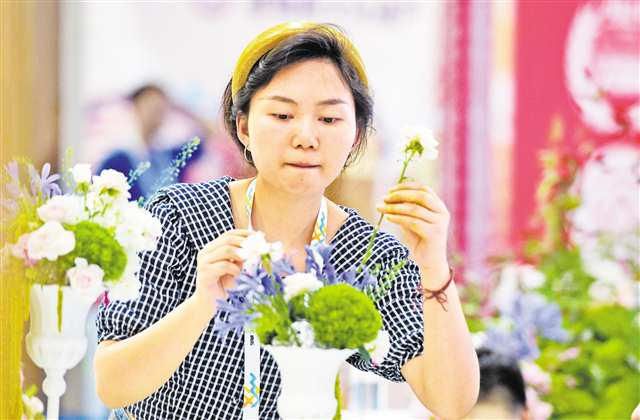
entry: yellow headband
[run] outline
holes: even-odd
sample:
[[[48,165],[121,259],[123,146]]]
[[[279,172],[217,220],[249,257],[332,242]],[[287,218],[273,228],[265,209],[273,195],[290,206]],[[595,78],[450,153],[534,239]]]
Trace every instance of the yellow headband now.
[[[365,87],[369,85],[362,60],[356,48],[344,34],[334,27],[327,25],[303,21],[287,22],[275,26],[265,31],[252,40],[243,51],[236,64],[232,79],[232,98],[234,98],[238,92],[245,84],[249,74],[254,65],[262,56],[275,47],[281,42],[294,35],[312,30],[321,30],[327,32],[338,40],[343,47],[346,59],[354,68]]]

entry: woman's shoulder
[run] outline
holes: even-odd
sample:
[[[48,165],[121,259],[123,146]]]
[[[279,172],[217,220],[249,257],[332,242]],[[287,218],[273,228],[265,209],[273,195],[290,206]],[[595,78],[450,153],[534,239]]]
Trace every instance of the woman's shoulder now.
[[[233,218],[231,212],[228,185],[234,178],[226,176],[211,181],[196,183],[177,183],[160,189],[149,201],[146,206],[153,214],[162,211],[174,214],[173,220],[181,227],[182,232],[186,234],[196,246],[201,247],[221,234],[233,228]],[[157,210],[158,207],[169,209],[167,210]]]
[[[335,238],[338,245],[345,246],[355,251],[353,255],[358,255],[365,252],[371,237],[375,229],[372,223],[363,218],[356,209],[340,206],[341,209],[348,214],[347,219],[337,233]],[[372,262],[381,258],[405,258],[408,254],[408,250],[394,234],[382,230],[377,233],[375,238],[372,250]],[[382,227],[384,230],[384,223]]]
[[[228,202],[229,198],[228,184],[234,180],[230,175],[208,181],[196,183],[177,183],[162,188],[156,193],[152,199],[158,196],[165,196],[170,199],[173,203],[181,207],[185,206],[188,208],[199,205],[203,202]]]

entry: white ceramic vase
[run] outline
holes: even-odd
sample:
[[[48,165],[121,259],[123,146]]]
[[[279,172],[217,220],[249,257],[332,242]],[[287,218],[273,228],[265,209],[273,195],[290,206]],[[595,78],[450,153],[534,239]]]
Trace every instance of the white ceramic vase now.
[[[58,331],[58,295],[59,285],[32,285],[30,292],[30,328],[26,338],[26,351],[35,364],[44,370],[46,375],[42,385],[43,392],[47,395],[47,404],[46,419],[59,419],[59,401],[66,389],[64,377],[65,372],[79,363],[84,356],[87,348],[87,341],[85,330],[87,315],[93,303],[89,301],[68,286],[62,286],[62,329]]]
[[[311,419],[333,419],[337,406],[335,395],[335,385],[336,377],[339,368],[346,359],[357,351],[348,349],[324,349],[272,346],[263,347],[273,356],[280,370],[282,383],[282,392],[278,400],[278,411],[284,420]]]

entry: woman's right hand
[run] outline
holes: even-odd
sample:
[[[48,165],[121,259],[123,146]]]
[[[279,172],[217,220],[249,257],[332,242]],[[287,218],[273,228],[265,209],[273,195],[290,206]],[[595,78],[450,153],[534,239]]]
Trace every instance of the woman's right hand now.
[[[226,289],[233,288],[235,284],[235,278],[241,273],[243,262],[238,253],[242,243],[252,232],[244,229],[235,229],[226,232],[207,244],[197,255],[196,289],[193,296],[198,300],[213,307],[217,299],[225,300],[228,296]]]

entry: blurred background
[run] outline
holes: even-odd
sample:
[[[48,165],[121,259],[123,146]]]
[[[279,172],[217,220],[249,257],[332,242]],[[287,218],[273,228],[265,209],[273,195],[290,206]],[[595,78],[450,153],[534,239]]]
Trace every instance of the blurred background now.
[[[94,171],[109,167],[123,170],[133,161],[150,160],[155,167],[166,165],[184,143],[197,135],[203,142],[180,175],[180,182],[199,182],[225,175],[244,177],[252,173],[221,126],[220,99],[242,48],[261,31],[281,21],[300,19],[336,23],[345,29],[363,56],[375,101],[375,133],[362,160],[338,179],[327,194],[375,222],[375,205],[400,174],[403,126],[421,124],[431,128],[441,142],[439,160],[414,163],[409,175],[437,189],[451,211],[450,252],[470,325],[480,348],[509,358],[485,357],[484,376],[497,379],[485,384],[476,418],[499,418],[499,406],[509,407],[511,419],[522,415],[510,401],[525,390],[530,418],[627,418],[640,399],[638,319],[640,162],[640,4],[636,1],[452,1],[339,3],[282,1],[272,2],[62,2],[44,1],[2,2],[2,163],[23,155],[39,167],[48,161],[59,171],[68,149],[73,151],[72,162],[90,162]],[[345,366],[342,372],[346,413],[371,418],[428,418],[429,414],[414,397],[406,383],[395,384]],[[61,416],[70,419],[106,418],[108,412],[95,394],[91,358],[95,349],[95,307],[87,323],[89,350],[83,361],[66,375],[67,390],[62,399]],[[41,386],[42,372],[23,354],[25,383]],[[523,378],[522,392],[507,384],[506,371]],[[151,183],[140,179],[137,194],[144,195]]]

